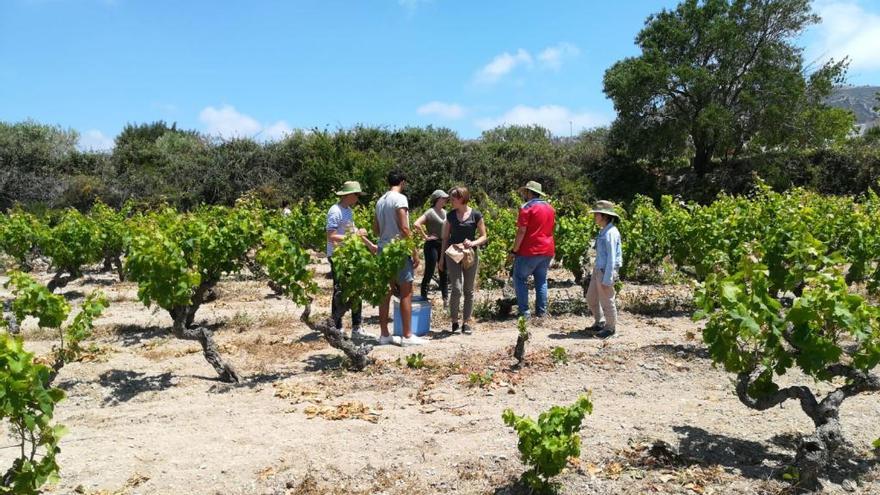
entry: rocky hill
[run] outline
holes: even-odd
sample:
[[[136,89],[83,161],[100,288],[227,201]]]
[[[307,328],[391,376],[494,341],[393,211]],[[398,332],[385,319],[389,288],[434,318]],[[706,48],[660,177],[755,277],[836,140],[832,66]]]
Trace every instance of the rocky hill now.
[[[880,90],[880,86],[855,86],[853,87],[844,87],[836,89],[827,101],[830,106],[852,110],[855,115],[857,124],[862,130],[872,127],[880,125],[880,115],[872,109],[880,105],[877,95]]]

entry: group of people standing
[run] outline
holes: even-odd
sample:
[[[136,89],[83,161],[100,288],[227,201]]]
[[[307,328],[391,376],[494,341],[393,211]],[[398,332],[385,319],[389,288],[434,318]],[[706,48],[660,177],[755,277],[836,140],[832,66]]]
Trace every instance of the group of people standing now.
[[[456,186],[447,192],[439,189],[432,193],[429,207],[410,227],[408,198],[403,194],[406,187],[406,176],[398,170],[388,174],[388,189],[377,202],[372,228],[379,241],[374,245],[365,229],[355,225],[352,208],[364,193],[357,181],[346,182],[336,194],[340,200],[330,208],[327,215],[327,252],[333,280],[332,311],[337,329],[343,329],[342,315],[336,313],[342,302],[342,289],[333,264],[334,247],[348,235],[356,235],[375,254],[396,238],[412,238],[416,228],[424,239],[422,250],[425,264],[420,287],[420,298],[427,300],[431,283],[436,271],[444,308],[448,307],[452,333],[472,334],[472,320],[480,249],[490,241],[482,213],[470,205],[471,193],[465,186]],[[548,201],[540,183],[531,181],[518,190],[525,203],[519,209],[516,235],[508,258],[513,264],[512,274],[519,315],[527,318],[547,316],[548,294],[547,274],[555,252],[555,210]],[[620,235],[615,225],[619,218],[612,203],[601,200],[591,212],[601,229],[596,241],[597,257],[587,295],[588,303],[596,323],[584,330],[602,339],[614,335],[616,326],[615,283],[622,260]],[[411,321],[415,271],[421,263],[419,249],[415,249],[390,285],[388,294],[379,306],[380,345],[423,345],[427,340],[412,334]],[[352,338],[376,338],[362,329],[361,301],[351,301]],[[391,335],[388,328],[392,293],[399,298],[402,333],[401,337]],[[529,278],[534,278],[536,296],[534,316],[529,312]]]

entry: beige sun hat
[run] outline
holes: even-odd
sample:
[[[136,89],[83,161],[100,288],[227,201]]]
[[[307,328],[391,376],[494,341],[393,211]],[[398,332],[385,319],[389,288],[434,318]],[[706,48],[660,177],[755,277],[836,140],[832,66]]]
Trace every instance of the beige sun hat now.
[[[360,183],[357,181],[348,181],[343,184],[341,190],[335,192],[336,196],[344,196],[352,194],[364,195]]]
[[[620,217],[616,210],[616,206],[613,202],[605,200],[600,200],[595,203],[594,209],[590,210],[590,213],[601,213],[616,217],[619,221]]]
[[[539,196],[543,196],[547,195],[543,192],[541,184],[535,181],[529,181],[527,184],[519,189],[520,191],[527,190],[531,191]]]

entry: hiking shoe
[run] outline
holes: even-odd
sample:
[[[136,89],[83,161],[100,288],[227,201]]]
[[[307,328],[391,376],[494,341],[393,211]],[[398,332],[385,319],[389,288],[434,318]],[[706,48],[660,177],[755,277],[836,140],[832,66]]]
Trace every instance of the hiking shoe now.
[[[453,333],[457,332],[459,329],[459,324],[458,322],[454,322],[452,323],[451,332]]]
[[[470,325],[468,323],[464,323],[462,326],[462,333],[465,334],[469,335],[472,334],[472,329]]]
[[[361,328],[354,328],[351,333],[351,338],[353,339],[357,338],[362,339],[369,339],[371,340],[376,338],[376,336],[372,334],[367,332]]]
[[[614,328],[603,328],[603,329],[599,331],[595,334],[597,338],[604,339],[606,339],[614,335],[615,335],[616,331]]]
[[[409,338],[405,337],[401,339],[401,346],[415,346],[427,344],[427,340],[424,339],[415,335],[411,335]]]
[[[378,345],[401,345],[401,337],[397,336],[387,335],[389,336],[381,336],[378,341]]]
[[[605,328],[605,323],[603,322],[599,322],[601,323],[595,323],[591,326],[585,328],[583,332],[590,334],[595,334],[601,331]]]

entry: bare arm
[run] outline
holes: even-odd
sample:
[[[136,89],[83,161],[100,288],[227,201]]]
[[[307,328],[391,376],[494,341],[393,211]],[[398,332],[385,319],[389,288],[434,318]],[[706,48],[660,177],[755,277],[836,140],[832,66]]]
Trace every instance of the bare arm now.
[[[512,249],[513,252],[518,252],[527,230],[527,228],[522,226],[517,228],[517,232]]]
[[[414,223],[413,226],[417,229],[421,231],[424,236],[427,236],[427,232],[425,226],[427,219],[427,212],[421,215]]]
[[[335,245],[341,242],[345,239],[345,234],[338,234],[336,230],[327,230],[327,241],[332,244]]]
[[[412,232],[409,225],[408,209],[404,208],[398,208],[396,211],[397,224],[403,238],[412,238]],[[414,247],[411,255],[414,267],[418,267],[419,261],[418,250]]]
[[[370,240],[365,229],[358,229],[358,235],[361,240],[370,250],[374,254],[376,254],[378,250],[378,246]]]
[[[408,210],[405,208],[398,208],[396,211],[396,217],[398,228],[403,238],[408,238],[412,237],[412,232],[410,228],[409,221]]]
[[[440,254],[440,259],[438,265],[441,271],[443,270],[445,263],[445,253],[449,246],[450,228],[450,224],[448,222],[444,222],[442,232],[442,246]]]
[[[469,247],[478,247],[486,244],[488,239],[487,235],[487,231],[484,220],[483,221],[482,217],[477,225],[477,229],[479,234],[478,238],[472,241],[468,242]]]

